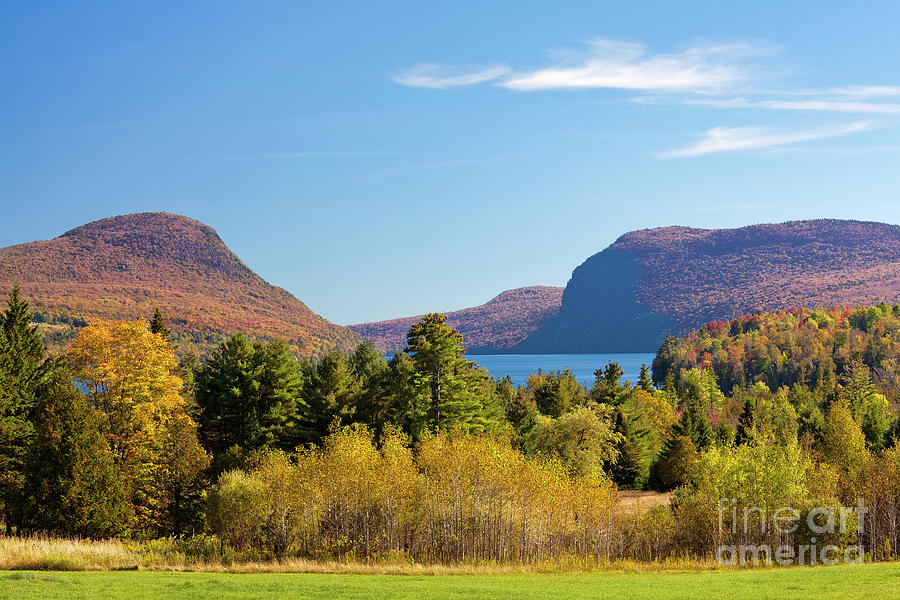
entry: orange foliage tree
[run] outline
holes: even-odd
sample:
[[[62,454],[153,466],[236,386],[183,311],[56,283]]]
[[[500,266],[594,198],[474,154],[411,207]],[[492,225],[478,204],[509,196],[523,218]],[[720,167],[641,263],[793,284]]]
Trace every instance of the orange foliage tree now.
[[[144,320],[98,322],[83,328],[74,339],[64,359],[91,404],[103,415],[103,431],[107,437],[136,513],[135,532],[149,534],[181,528],[176,522],[187,490],[210,460],[196,441],[196,426],[186,411],[187,404],[181,394],[182,380],[177,374],[178,363],[173,349],[163,335],[152,333]],[[186,455],[193,457],[191,461],[179,460]]]

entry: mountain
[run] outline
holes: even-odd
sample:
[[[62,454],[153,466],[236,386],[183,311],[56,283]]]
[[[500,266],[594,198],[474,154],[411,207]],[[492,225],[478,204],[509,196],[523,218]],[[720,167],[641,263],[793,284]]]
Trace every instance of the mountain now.
[[[505,291],[483,305],[448,313],[448,322],[463,335],[464,343],[469,353],[506,352],[535,330],[558,310],[564,288],[541,286],[532,286]],[[366,340],[371,340],[381,352],[393,352],[404,348],[406,334],[412,324],[420,319],[422,315],[377,322],[352,325],[348,327]]]
[[[774,310],[801,307],[871,304],[900,298],[900,227],[879,223],[838,220],[815,220],[749,226],[736,229],[702,229],[671,227],[629,232],[575,269],[565,289],[559,312],[513,349],[518,352],[549,353],[655,351],[667,333],[681,334],[712,321],[727,319],[760,310]]]
[[[286,338],[302,356],[312,356],[334,347],[347,347],[357,339],[354,332],[326,321],[285,290],[268,284],[231,252],[212,228],[187,217],[166,213],[141,213],[108,218],[83,225],[50,240],[32,242],[0,249],[0,289],[8,290],[15,281],[20,284],[50,342],[60,343],[74,334],[74,328],[94,319],[129,319],[152,316],[155,306],[161,309],[183,349],[206,350],[232,332],[243,331],[253,336]]]

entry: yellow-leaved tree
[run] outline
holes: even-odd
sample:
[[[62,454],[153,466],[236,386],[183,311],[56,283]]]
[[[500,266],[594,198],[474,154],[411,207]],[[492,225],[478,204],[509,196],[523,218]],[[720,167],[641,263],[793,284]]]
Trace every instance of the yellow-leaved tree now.
[[[178,362],[173,349],[164,336],[151,332],[145,320],[97,322],[81,329],[65,356],[65,360],[78,384],[96,410],[103,415],[103,427],[135,511],[135,534],[152,535],[169,532],[179,533],[191,527],[184,521],[184,504],[193,484],[210,460],[197,441],[195,424],[186,411],[187,404],[181,393],[183,382],[177,374]],[[193,457],[190,461],[179,460],[186,455]],[[179,447],[173,453],[173,444]]]

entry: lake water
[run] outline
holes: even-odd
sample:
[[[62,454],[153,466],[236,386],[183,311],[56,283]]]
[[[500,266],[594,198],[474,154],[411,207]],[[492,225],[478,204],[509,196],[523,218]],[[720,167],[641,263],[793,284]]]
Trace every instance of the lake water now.
[[[604,367],[611,361],[617,361],[625,373],[622,379],[637,383],[641,365],[645,364],[650,367],[655,356],[653,353],[622,353],[620,354],[514,354],[492,355],[467,355],[468,359],[474,361],[487,370],[497,379],[509,375],[514,383],[524,385],[528,376],[540,369],[545,372],[569,369],[574,373],[580,383],[589,387],[593,384],[595,371]]]

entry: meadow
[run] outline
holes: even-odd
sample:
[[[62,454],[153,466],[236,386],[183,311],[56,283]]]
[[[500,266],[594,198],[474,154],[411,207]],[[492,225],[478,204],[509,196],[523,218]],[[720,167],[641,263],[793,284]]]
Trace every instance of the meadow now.
[[[283,573],[249,574],[129,571],[72,572],[0,572],[0,598],[42,599],[159,598],[178,600],[235,597],[247,599],[299,598],[308,599],[442,599],[463,598],[504,599],[518,598],[543,599],[601,598],[605,600],[647,598],[658,600],[688,598],[768,599],[815,598],[819,599],[896,598],[900,593],[900,564],[883,563],[851,566],[739,570],[694,571],[606,572],[557,574],[523,573],[467,575],[387,575]]]

